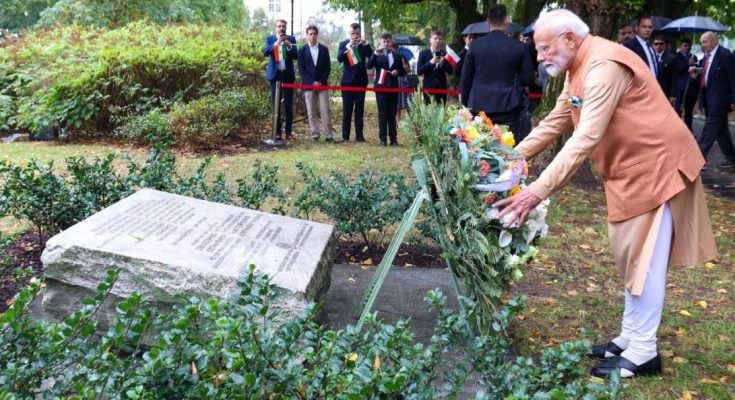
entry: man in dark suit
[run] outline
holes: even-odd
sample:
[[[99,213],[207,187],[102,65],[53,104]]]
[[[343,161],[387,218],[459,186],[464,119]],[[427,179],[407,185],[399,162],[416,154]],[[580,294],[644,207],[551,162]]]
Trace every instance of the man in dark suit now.
[[[654,76],[658,77],[658,67],[653,49],[649,42],[653,32],[653,20],[649,17],[641,17],[638,21],[636,28],[636,36],[623,45],[629,49],[636,53],[649,67]]]
[[[367,68],[375,68],[375,77],[374,88],[399,88],[398,77],[406,74],[400,55],[396,53],[392,50],[392,34],[385,32],[381,34],[380,44],[373,54],[369,58],[367,62]],[[397,135],[396,117],[398,102],[398,93],[376,92],[376,98],[379,115],[379,137],[381,146],[386,146],[388,137],[390,137],[390,146],[398,146]]]
[[[459,78],[461,78],[461,73],[466,55],[470,45],[475,38],[476,40],[476,34],[468,34],[466,35],[462,35],[462,38],[465,44],[464,48],[457,55],[461,58],[454,69],[454,74]]]
[[[718,165],[719,168],[730,168],[735,167],[735,148],[729,129],[728,113],[735,110],[735,58],[729,50],[719,45],[715,32],[705,32],[699,39],[704,56],[699,67],[690,69],[699,78],[703,104],[706,114],[705,123],[702,134],[698,142],[699,147],[705,159],[716,139],[726,159],[726,160]]]
[[[674,67],[676,58],[675,54],[665,51],[666,44],[666,40],[662,35],[657,35],[653,40],[654,55],[657,63],[657,79],[664,93],[673,107],[676,99],[676,94],[674,76]]]
[[[680,50],[676,55],[676,59],[674,65],[674,78],[676,93],[675,109],[679,115],[684,115],[684,121],[688,128],[692,131],[693,111],[699,92],[699,83],[696,79],[692,79],[688,72],[690,67],[695,66],[697,59],[691,52],[691,39],[682,39],[680,46]]]
[[[264,56],[269,57],[265,77],[270,82],[271,90],[271,102],[275,104],[275,96],[276,82],[280,82],[291,83],[295,82],[294,61],[297,57],[297,49],[294,36],[286,36],[287,21],[280,19],[275,22],[275,33],[266,37],[265,45],[262,51]],[[279,116],[277,120],[276,132],[277,132],[276,140],[282,140],[281,113],[285,114],[285,129],[286,139],[292,139],[293,103],[293,89],[281,89],[281,98],[276,100],[283,103],[279,110]]]
[[[630,41],[635,38],[635,33],[633,29],[630,25],[623,25],[618,28],[618,32],[617,43],[624,45]]]
[[[298,63],[302,83],[307,85],[322,86],[328,86],[328,78],[331,71],[331,65],[328,48],[318,42],[318,28],[314,25],[310,25],[306,28],[307,44],[299,50]],[[320,136],[317,112],[318,107],[326,142],[333,142],[333,136],[330,122],[329,103],[329,92],[325,90],[305,90],[304,92],[311,137],[313,141],[318,141]]]
[[[417,65],[417,74],[423,76],[423,88],[428,89],[447,89],[447,80],[446,75],[452,73],[452,66],[443,58],[448,53],[442,48],[443,40],[443,33],[440,29],[431,32],[430,43],[430,48],[422,50],[419,54]],[[437,102],[446,103],[447,94],[435,94],[431,95],[424,93],[424,103],[429,104],[432,98]]]
[[[493,5],[488,12],[488,21],[491,30],[489,34],[474,40],[467,53],[461,76],[461,98],[462,104],[469,107],[473,113],[484,112],[496,123],[508,125],[513,133],[519,133],[520,119],[523,105],[521,92],[533,82],[534,75],[529,53],[522,43],[505,35],[504,28],[507,23],[507,11],[504,5]]]
[[[361,28],[359,24],[352,23],[349,32],[350,38],[340,43],[337,55],[338,62],[343,63],[343,72],[341,86],[367,87],[368,81],[366,66],[366,61],[373,53],[373,49],[361,36]],[[343,108],[342,129],[342,141],[349,141],[350,133],[350,126],[354,110],[355,137],[357,142],[365,142],[363,131],[363,124],[365,92],[342,91]]]

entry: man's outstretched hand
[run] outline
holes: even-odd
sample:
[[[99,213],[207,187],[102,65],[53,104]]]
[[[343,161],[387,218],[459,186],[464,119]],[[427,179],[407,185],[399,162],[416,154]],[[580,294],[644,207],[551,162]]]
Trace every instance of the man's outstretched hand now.
[[[505,227],[519,227],[522,225],[530,211],[534,209],[542,200],[526,188],[514,196],[495,202],[492,206],[495,208],[500,208],[501,210],[498,217],[501,221],[504,221],[503,217],[507,215],[504,224]]]

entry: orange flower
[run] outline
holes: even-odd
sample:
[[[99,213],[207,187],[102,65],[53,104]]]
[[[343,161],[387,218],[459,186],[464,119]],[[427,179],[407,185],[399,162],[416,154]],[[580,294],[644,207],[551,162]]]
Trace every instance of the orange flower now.
[[[511,194],[509,195],[513,196],[520,192],[522,190],[520,186],[516,185],[511,190]]]
[[[492,120],[488,117],[484,111],[480,111],[482,112],[479,112],[479,116],[482,118],[485,123],[488,130],[492,130],[494,125]]]
[[[490,164],[486,161],[485,160],[481,160],[479,163],[480,167],[480,175],[485,176],[490,172]]]
[[[484,203],[490,204],[494,203],[497,199],[497,195],[494,193],[489,193],[491,194],[486,195],[484,201],[486,202]]]

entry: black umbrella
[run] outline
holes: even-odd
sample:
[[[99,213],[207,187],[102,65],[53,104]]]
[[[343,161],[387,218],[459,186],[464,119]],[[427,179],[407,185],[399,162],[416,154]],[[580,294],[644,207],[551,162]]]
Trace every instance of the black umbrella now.
[[[489,25],[484,21],[474,23],[467,26],[461,33],[461,35],[476,34],[480,35],[489,33]]]
[[[393,35],[393,43],[400,45],[411,45],[424,46],[425,42],[419,38],[415,36],[401,35],[395,34],[397,35]]]
[[[521,33],[524,29],[525,28],[521,25],[516,23],[508,23],[505,28],[505,31],[512,34]]]

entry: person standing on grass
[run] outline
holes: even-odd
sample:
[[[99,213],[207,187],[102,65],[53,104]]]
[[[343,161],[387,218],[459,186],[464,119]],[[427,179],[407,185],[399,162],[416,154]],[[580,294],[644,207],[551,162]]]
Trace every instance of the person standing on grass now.
[[[275,33],[266,37],[265,44],[262,51],[263,55],[269,58],[266,70],[265,78],[269,81],[271,90],[271,101],[274,106],[276,101],[283,102],[282,107],[279,107],[279,117],[277,118],[276,135],[276,140],[282,140],[283,135],[282,124],[280,114],[285,114],[285,133],[287,141],[293,139],[292,131],[293,113],[293,89],[281,89],[281,98],[275,100],[276,83],[280,81],[284,83],[294,83],[295,79],[294,62],[297,57],[297,47],[295,44],[295,37],[286,35],[287,23],[284,19],[278,19],[275,23]]]
[[[366,64],[367,60],[373,53],[373,49],[367,41],[361,37],[361,26],[355,22],[350,26],[349,39],[340,42],[336,60],[343,64],[343,73],[341,81],[341,86],[352,86],[362,88],[368,87],[368,78]],[[342,130],[342,141],[349,141],[352,118],[354,114],[355,137],[357,142],[366,142],[363,131],[365,91],[356,91],[342,90],[343,107]]]
[[[307,40],[307,45],[302,47],[299,52],[298,63],[302,83],[306,85],[321,86],[327,86],[331,69],[331,65],[328,48],[318,42],[318,28],[314,25],[310,25],[306,28]],[[334,142],[330,120],[329,103],[329,90],[305,90],[304,93],[311,137],[313,141],[318,141],[320,136],[319,129],[319,117],[317,117],[317,107],[321,118],[321,123],[326,142]]]
[[[374,88],[398,88],[398,77],[406,74],[402,60],[400,55],[392,50],[392,34],[388,32],[383,32],[380,38],[380,44],[373,54],[369,58],[367,64],[367,68],[375,68],[375,77]],[[398,105],[398,93],[384,92],[376,92],[376,98],[379,116],[379,130],[380,146],[386,146],[389,138],[391,146],[398,146],[396,116]]]
[[[534,207],[564,186],[586,159],[590,158],[604,183],[608,214],[608,233],[613,255],[625,287],[625,307],[620,334],[606,344],[594,346],[590,356],[604,361],[590,369],[594,376],[607,377],[618,369],[623,377],[662,374],[662,363],[657,351],[657,333],[663,309],[667,270],[670,264],[695,265],[711,260],[716,256],[716,249],[699,173],[704,160],[691,133],[668,102],[647,64],[637,55],[608,40],[590,35],[588,26],[575,14],[567,10],[556,10],[543,15],[536,23],[535,40],[539,59],[551,76],[566,74],[565,84],[553,110],[515,149],[527,159],[533,158],[571,129],[573,134],[537,180],[514,196],[497,202],[493,206],[501,209],[499,216],[508,220],[508,225],[519,226]]]
[[[422,50],[419,54],[417,65],[417,74],[423,76],[423,89],[436,89],[445,90],[448,88],[447,81],[447,75],[453,72],[452,66],[444,58],[447,53],[443,47],[443,32],[440,30],[435,30],[431,32],[430,41],[430,48]],[[430,94],[424,93],[423,97],[425,104],[429,104],[432,99],[437,103],[446,104],[447,94]]]

